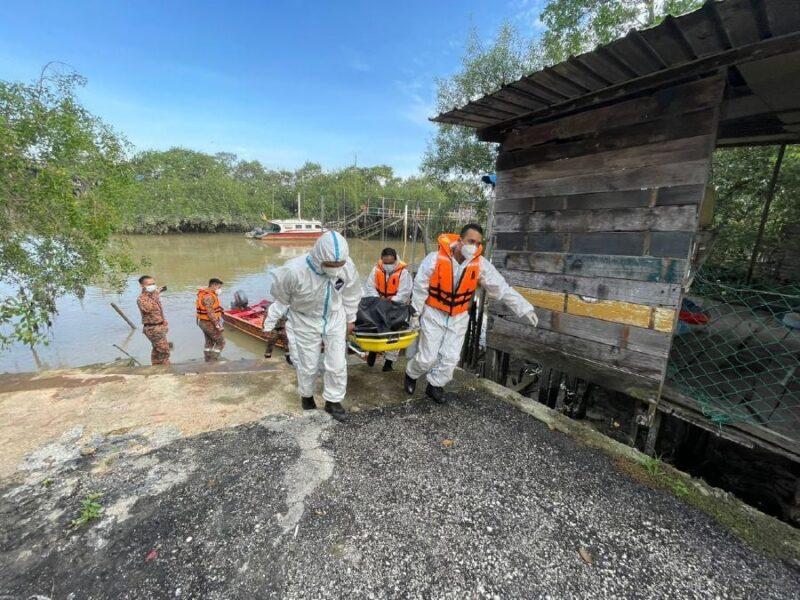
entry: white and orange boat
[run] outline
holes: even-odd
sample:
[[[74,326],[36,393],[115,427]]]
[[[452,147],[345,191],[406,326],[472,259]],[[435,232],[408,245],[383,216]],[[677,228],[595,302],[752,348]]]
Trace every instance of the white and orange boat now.
[[[314,240],[321,236],[324,230],[320,221],[299,219],[288,219],[286,220],[274,220],[268,221],[268,226],[262,229],[251,232],[248,237],[269,242],[278,241],[282,242],[289,241],[297,241]]]

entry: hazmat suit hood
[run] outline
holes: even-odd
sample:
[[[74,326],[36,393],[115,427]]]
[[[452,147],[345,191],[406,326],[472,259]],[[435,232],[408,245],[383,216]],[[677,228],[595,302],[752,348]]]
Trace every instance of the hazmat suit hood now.
[[[346,239],[340,234],[334,231],[328,231],[318,238],[315,244],[309,253],[309,260],[314,269],[318,274],[322,272],[322,263],[329,261],[347,261],[349,257],[349,248]]]

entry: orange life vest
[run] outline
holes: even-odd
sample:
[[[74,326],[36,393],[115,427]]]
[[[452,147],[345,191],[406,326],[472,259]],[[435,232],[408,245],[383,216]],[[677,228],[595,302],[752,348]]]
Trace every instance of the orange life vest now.
[[[438,237],[439,250],[435,266],[429,282],[429,294],[425,304],[454,316],[467,311],[478,285],[480,273],[480,257],[482,250],[482,245],[464,269],[458,282],[453,282],[453,269],[452,260],[453,252],[451,246],[461,238],[456,234],[443,234]]]
[[[394,296],[398,293],[401,274],[403,270],[407,267],[406,263],[398,260],[395,264],[395,270],[388,277],[384,269],[383,262],[379,260],[375,272],[375,287],[380,297],[389,298]]]
[[[212,296],[213,300],[213,305],[211,309],[218,318],[221,318],[223,310],[217,294],[210,290],[205,288],[198,289],[196,304],[196,315],[198,320],[210,320],[207,309],[203,302],[206,296]]]

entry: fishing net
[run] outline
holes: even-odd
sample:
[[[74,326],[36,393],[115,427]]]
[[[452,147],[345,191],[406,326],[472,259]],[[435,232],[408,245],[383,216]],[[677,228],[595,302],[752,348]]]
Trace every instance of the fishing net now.
[[[682,307],[668,367],[668,383],[696,400],[707,417],[721,426],[735,422],[747,422],[765,427],[794,439],[800,438],[800,285],[761,286],[724,283],[707,272],[696,277]]]

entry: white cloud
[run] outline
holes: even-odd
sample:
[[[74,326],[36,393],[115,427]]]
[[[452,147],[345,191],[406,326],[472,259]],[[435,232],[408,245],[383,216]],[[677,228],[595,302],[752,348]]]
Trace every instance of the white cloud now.
[[[427,84],[418,79],[414,80],[400,81],[395,82],[395,85],[404,99],[404,106],[401,113],[406,120],[417,125],[429,125],[429,118],[435,116],[436,112],[436,107],[433,98],[434,94],[432,84]]]
[[[541,13],[546,4],[546,0],[512,0],[510,3],[512,14],[511,20],[520,28],[524,34],[533,34],[538,35],[542,33],[545,28],[544,24],[541,20]]]

